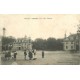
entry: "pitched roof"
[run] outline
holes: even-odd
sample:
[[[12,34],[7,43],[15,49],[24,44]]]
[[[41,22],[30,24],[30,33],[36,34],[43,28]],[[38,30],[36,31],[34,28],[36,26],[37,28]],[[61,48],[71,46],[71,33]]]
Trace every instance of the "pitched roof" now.
[[[76,40],[77,42],[78,38],[78,35],[76,34],[73,34],[69,35],[66,39],[65,37],[64,41],[75,41]]]

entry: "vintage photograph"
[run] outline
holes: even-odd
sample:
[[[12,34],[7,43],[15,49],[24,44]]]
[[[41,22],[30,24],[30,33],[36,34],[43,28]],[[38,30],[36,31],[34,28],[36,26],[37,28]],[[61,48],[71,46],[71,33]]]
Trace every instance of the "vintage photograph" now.
[[[0,65],[79,65],[80,63],[80,14],[0,14],[0,59]]]

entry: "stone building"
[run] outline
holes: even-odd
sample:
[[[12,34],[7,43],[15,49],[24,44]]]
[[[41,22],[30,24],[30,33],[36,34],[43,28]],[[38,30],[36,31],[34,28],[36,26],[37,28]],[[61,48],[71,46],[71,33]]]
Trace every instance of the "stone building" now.
[[[31,38],[27,38],[26,35],[24,38],[20,38],[16,39],[14,43],[13,42],[13,46],[12,50],[32,50],[32,43]]]
[[[65,33],[65,37],[63,41],[63,49],[66,51],[80,51],[80,28],[79,26],[77,33],[75,34],[70,34],[67,38]]]
[[[6,44],[8,46],[9,49],[11,47],[12,50],[14,51],[14,50],[32,50],[32,41],[31,41],[31,38],[29,37],[27,38],[27,36],[23,37],[23,38],[17,38],[16,40],[14,37],[11,36],[8,36],[8,38],[14,39],[16,41]],[[6,37],[6,28],[3,28],[3,37]],[[1,41],[0,42],[1,44],[0,44],[0,47],[2,47],[2,44]],[[1,49],[1,48],[0,49]]]
[[[2,37],[0,35],[0,54],[2,51]]]

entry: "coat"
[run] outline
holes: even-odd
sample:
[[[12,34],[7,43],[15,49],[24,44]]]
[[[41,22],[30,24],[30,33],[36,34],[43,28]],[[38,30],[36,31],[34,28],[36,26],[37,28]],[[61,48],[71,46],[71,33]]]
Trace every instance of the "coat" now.
[[[15,51],[14,56],[15,59],[17,54],[17,53]]]
[[[32,58],[33,58],[33,56],[32,52],[29,52],[29,57]]]

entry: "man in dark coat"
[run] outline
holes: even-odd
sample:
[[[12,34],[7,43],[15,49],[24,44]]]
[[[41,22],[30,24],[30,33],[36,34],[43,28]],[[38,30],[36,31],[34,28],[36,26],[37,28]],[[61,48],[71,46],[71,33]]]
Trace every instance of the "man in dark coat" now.
[[[11,51],[8,51],[8,61],[11,57]]]
[[[44,51],[42,51],[42,58],[44,58]]]
[[[27,53],[25,49],[24,54],[24,58],[26,61],[26,57]]]
[[[17,52],[15,50],[14,55],[14,60],[16,60],[16,58]]]
[[[5,58],[7,61],[8,53],[7,52],[3,53],[5,54]]]
[[[30,61],[33,57],[32,53],[33,52],[29,51],[29,59]]]

